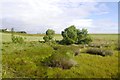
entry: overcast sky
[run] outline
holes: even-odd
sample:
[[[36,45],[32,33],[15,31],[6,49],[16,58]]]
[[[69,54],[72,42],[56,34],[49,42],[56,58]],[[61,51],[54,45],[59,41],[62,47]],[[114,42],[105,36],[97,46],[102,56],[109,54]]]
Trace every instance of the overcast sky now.
[[[24,30],[28,32],[29,33],[43,33],[48,29],[52,29],[56,31],[56,33],[59,33],[67,27],[71,25],[75,25],[76,27],[80,29],[83,28],[87,28],[90,33],[117,33],[118,31],[118,1],[120,0],[2,0],[0,1],[2,5],[1,6],[0,20],[2,20],[2,23],[0,23],[0,28],[7,28],[9,29],[13,27],[16,30]]]

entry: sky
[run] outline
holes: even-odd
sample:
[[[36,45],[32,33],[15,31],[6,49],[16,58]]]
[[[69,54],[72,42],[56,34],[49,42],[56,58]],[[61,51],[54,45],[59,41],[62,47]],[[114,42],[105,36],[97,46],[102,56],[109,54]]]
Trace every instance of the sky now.
[[[10,29],[13,28],[17,31],[25,31],[28,33],[46,33],[44,32],[48,29],[52,29],[55,30],[56,33],[62,33],[60,32],[71,25],[75,25],[78,29],[87,28],[89,33],[118,33],[118,1],[120,0],[1,0],[0,3],[2,4],[0,8],[0,19],[1,23],[0,24],[0,28],[6,28]]]

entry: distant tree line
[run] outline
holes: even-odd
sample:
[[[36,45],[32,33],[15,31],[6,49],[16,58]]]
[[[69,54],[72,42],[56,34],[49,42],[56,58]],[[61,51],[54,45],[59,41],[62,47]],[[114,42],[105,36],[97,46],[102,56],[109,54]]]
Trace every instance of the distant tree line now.
[[[10,30],[6,28],[7,29],[0,29],[0,32],[4,32],[11,33],[13,31],[11,30]],[[14,31],[14,33],[22,33],[27,34],[27,32],[25,31]]]

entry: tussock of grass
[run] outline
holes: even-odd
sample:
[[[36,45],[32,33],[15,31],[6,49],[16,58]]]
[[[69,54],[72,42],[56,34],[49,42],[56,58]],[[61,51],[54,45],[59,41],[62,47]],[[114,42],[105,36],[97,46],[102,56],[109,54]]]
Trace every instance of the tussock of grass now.
[[[100,55],[103,56],[108,56],[106,55],[112,56],[113,55],[113,51],[109,50],[102,49],[96,48],[89,48],[89,50],[88,48],[86,52],[90,54]]]
[[[70,69],[73,65],[74,67],[77,63],[72,59],[72,55],[71,57],[69,52],[65,54],[57,53],[55,53],[50,56],[46,58],[41,61],[44,65],[51,67],[59,67],[63,69]]]

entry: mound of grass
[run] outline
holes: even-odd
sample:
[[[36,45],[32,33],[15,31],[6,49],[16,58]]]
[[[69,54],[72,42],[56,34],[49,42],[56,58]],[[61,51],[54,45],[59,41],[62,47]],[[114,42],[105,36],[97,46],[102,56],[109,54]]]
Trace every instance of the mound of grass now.
[[[90,54],[92,54],[104,56],[111,55],[109,56],[113,55],[113,51],[109,50],[107,50],[96,48],[89,48],[89,50],[88,48],[86,52]]]
[[[71,67],[76,65],[76,62],[70,57],[72,57],[69,52],[65,53],[67,54],[55,53],[48,57],[44,58],[41,62],[45,65],[51,67],[58,67],[64,69],[70,69]]]

